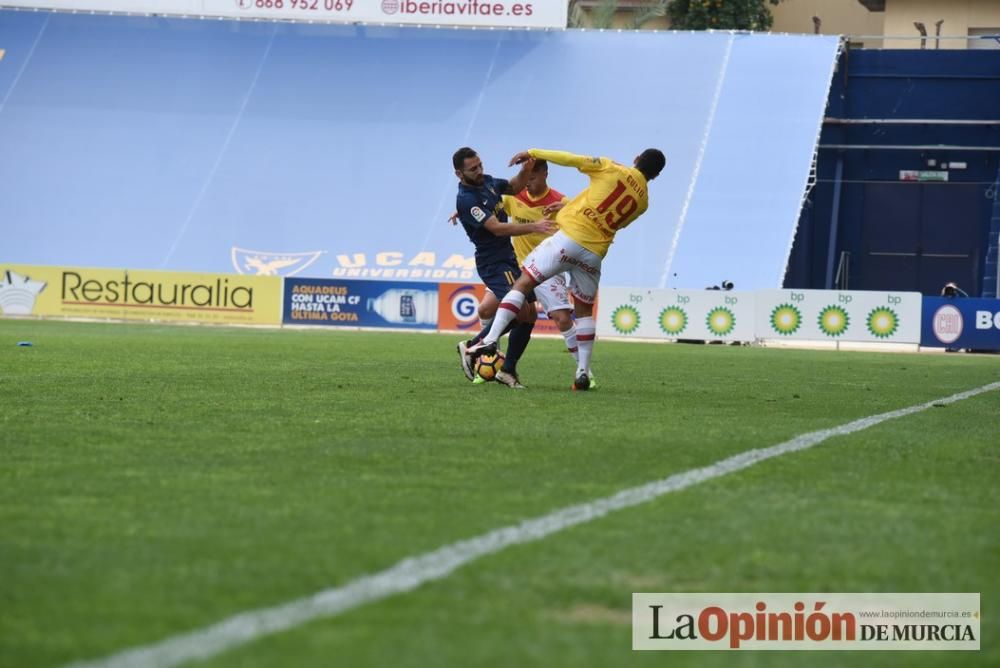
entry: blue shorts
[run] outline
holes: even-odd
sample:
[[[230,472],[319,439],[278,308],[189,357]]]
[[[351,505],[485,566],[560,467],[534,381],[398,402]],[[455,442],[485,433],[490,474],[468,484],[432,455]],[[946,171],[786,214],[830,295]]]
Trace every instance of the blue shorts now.
[[[477,265],[479,276],[488,289],[495,295],[498,300],[502,300],[522,272],[514,259],[486,264]]]

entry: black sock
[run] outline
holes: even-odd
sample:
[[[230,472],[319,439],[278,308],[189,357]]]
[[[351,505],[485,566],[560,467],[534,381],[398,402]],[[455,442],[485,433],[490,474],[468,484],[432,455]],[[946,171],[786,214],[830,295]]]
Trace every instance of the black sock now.
[[[519,359],[524,352],[530,340],[532,330],[534,326],[534,322],[527,323],[517,323],[513,328],[510,334],[507,348],[506,357],[502,369],[508,373],[516,373],[516,366]]]

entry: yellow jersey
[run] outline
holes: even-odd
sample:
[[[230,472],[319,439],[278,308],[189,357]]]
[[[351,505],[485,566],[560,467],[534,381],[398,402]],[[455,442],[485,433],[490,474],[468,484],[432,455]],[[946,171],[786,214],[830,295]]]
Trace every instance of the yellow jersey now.
[[[544,217],[544,209],[551,204],[567,201],[564,195],[553,189],[549,188],[539,199],[533,199],[526,189],[515,195],[504,195],[502,199],[504,208],[509,216],[509,223],[516,224],[523,224],[541,221]],[[525,235],[513,236],[511,239],[518,264],[523,264],[524,260],[533,249],[548,236],[542,233],[532,233]]]
[[[530,149],[529,154],[534,158],[569,167],[574,167],[590,177],[590,185],[558,212],[556,219],[560,230],[580,245],[602,257],[606,255],[616,233],[630,224],[648,209],[648,194],[646,178],[637,168],[625,166],[603,157],[587,157],[566,152],[537,149]]]

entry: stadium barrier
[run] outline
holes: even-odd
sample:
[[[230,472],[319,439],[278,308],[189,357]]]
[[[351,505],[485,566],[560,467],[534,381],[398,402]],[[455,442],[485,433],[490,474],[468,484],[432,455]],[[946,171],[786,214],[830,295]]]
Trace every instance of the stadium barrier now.
[[[478,308],[486,292],[481,284],[334,279],[0,264],[0,316],[26,316],[238,325],[320,326],[462,332],[478,330]],[[911,292],[788,290],[732,291],[718,290],[680,290],[612,287],[601,290],[601,305],[597,310],[597,332],[602,338],[742,342],[777,340],[907,344],[960,349],[1000,351],[1000,300],[926,297]],[[555,335],[560,332],[542,313],[534,333]]]
[[[0,312],[4,315],[28,315],[46,317],[84,318],[235,325],[277,325],[281,323],[282,281],[281,277],[121,269],[108,269],[0,264]]]
[[[922,294],[915,292],[799,290],[766,290],[757,292],[756,326],[757,340],[784,339],[869,343],[919,344],[922,300]]]
[[[485,295],[485,286],[477,283],[418,283],[410,281],[391,281],[312,278],[285,278],[282,321],[284,325],[307,325],[452,331],[479,331],[478,309]],[[557,326],[541,312],[533,332],[537,334],[560,334]]]
[[[941,297],[924,297],[923,302],[923,321],[921,340],[921,346],[941,348],[1000,352],[1000,299],[951,298]]]
[[[754,293],[713,290],[700,291],[656,289],[603,288],[600,293],[604,308],[598,313],[597,334],[602,337],[615,337],[674,340],[679,339],[737,341],[751,341],[755,338],[754,327]]]
[[[478,331],[479,327],[478,308],[485,295],[485,286],[479,283],[440,283],[439,288],[439,300],[438,331]],[[559,335],[560,331],[554,322],[548,319],[544,312],[540,311],[532,334]]]
[[[604,307],[598,321],[598,336],[670,340],[715,340],[729,342],[747,342],[772,340],[920,344],[921,294],[908,292],[794,290],[762,290],[751,292],[712,290],[695,291],[606,288],[601,291]]]
[[[437,329],[438,317],[438,285],[433,283],[297,278],[286,278],[284,284],[284,297],[282,307],[283,325],[314,325],[406,329]]]

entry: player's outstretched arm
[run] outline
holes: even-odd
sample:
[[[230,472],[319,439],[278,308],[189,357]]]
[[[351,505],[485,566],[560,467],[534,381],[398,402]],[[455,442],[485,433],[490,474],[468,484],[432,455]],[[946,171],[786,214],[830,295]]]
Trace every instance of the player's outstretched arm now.
[[[491,216],[483,225],[490,232],[496,236],[519,236],[534,233],[540,233],[548,235],[553,234],[558,228],[554,222],[547,220],[534,223],[513,224],[500,222],[495,216]]]
[[[515,154],[511,159],[508,166],[512,166],[522,164],[533,157],[531,155],[528,151],[523,151]]]
[[[523,156],[527,156],[532,159],[542,159],[558,165],[577,168],[582,171],[593,171],[601,166],[603,162],[603,158],[579,155],[568,152],[533,148],[527,151],[516,154],[512,160],[512,165],[517,160]]]
[[[504,194],[513,195],[522,191],[527,185],[528,178],[535,164],[535,160],[529,157],[528,159],[521,162],[521,170],[515,176],[510,179],[508,189]]]

